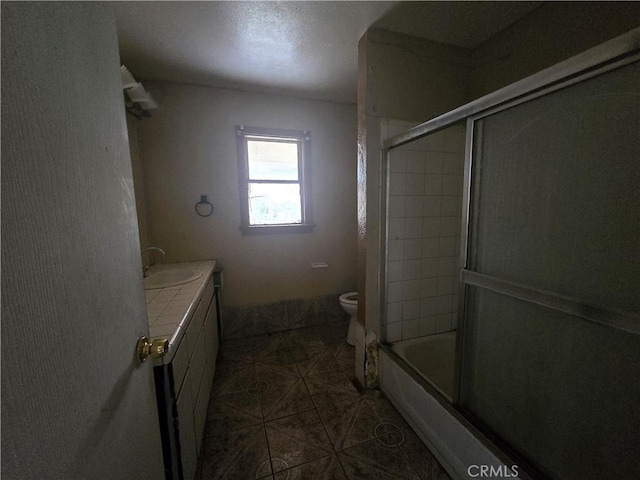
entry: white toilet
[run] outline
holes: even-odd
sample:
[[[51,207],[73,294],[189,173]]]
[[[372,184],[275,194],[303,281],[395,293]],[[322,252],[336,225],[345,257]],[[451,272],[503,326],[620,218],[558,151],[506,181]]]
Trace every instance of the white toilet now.
[[[340,303],[345,312],[350,315],[350,320],[348,329],[347,340],[346,340],[349,345],[355,345],[355,333],[357,322],[358,292],[348,292],[339,296]]]

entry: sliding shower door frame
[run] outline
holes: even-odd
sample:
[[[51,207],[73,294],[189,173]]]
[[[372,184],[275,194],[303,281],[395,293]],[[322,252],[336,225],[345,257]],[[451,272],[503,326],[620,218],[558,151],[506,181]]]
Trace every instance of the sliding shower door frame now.
[[[460,259],[460,294],[458,313],[458,328],[459,334],[456,344],[456,358],[462,358],[462,339],[464,335],[466,304],[467,295],[465,290],[467,285],[488,290],[582,318],[586,320],[640,335],[640,325],[636,314],[593,303],[497,278],[477,272],[473,263],[476,257],[476,244],[470,237],[471,232],[477,232],[480,189],[474,186],[474,177],[479,177],[482,166],[481,160],[474,158],[474,149],[479,150],[483,140],[482,119],[511,108],[633,63],[640,61],[640,54],[632,51],[627,54],[615,57],[599,65],[587,67],[581,72],[571,74],[567,71],[567,80],[557,81],[545,88],[534,89],[531,93],[523,95],[467,117],[463,198],[463,211]],[[456,367],[454,386],[454,404],[459,404],[461,369]]]
[[[453,406],[460,413],[509,457],[516,459],[518,464],[532,475],[544,477],[541,473],[485,424],[473,413],[462,406],[463,379],[473,374],[464,371],[466,362],[461,361],[469,355],[465,350],[465,329],[470,326],[470,287],[495,293],[611,328],[640,336],[640,317],[635,313],[542,289],[480,273],[477,267],[478,235],[478,220],[480,216],[482,189],[481,182],[483,161],[478,154],[483,151],[483,119],[528,102],[532,101],[640,61],[640,55],[637,49],[567,77],[566,81],[561,81],[470,116],[467,120],[467,132],[464,193],[463,202],[463,233],[461,245],[460,300],[456,351],[455,388]]]
[[[581,82],[640,60],[640,27],[556,65],[417,126],[384,142],[382,150],[382,179],[380,231],[381,250],[380,293],[381,342],[383,350],[397,361],[408,373],[437,398],[446,409],[469,428],[484,445],[506,461],[516,457],[526,469],[526,462],[482,425],[460,408],[461,364],[468,294],[466,285],[485,289],[576,316],[594,322],[640,335],[637,315],[550,292],[484,275],[474,271],[475,248],[474,242],[469,240],[469,235],[477,225],[469,225],[479,217],[474,209],[478,209],[479,190],[473,187],[473,179],[482,166],[473,155],[473,151],[482,140],[482,118]],[[386,345],[387,265],[387,251],[389,242],[387,222],[388,217],[390,164],[391,150],[464,121],[467,125],[466,138],[460,258],[460,292],[458,312],[455,373],[453,403],[449,403],[434,387],[417,376],[395,352]]]
[[[472,202],[471,195],[472,171],[474,167],[473,150],[474,138],[481,142],[482,132],[476,122],[485,117],[583,81],[640,60],[640,27],[558,64],[435,118],[384,141],[381,153],[381,189],[380,230],[381,257],[379,309],[384,328],[386,326],[386,294],[388,231],[388,199],[391,156],[393,150],[408,143],[465,121],[467,125],[466,138],[461,236],[461,283],[498,288],[498,279],[489,279],[474,273],[468,267],[469,249],[474,248],[468,241],[470,219],[478,217],[471,215],[470,209],[478,201]],[[632,322],[627,312],[615,311],[567,297],[562,297],[552,293],[529,289],[528,297],[534,296],[541,301],[569,313],[578,311],[584,318],[638,333],[638,327]],[[521,292],[529,287],[503,284],[504,293],[515,291]],[[459,299],[458,320],[462,322],[465,300],[463,293]],[[386,343],[386,329],[381,328],[380,340]],[[458,330],[465,327],[459,322]]]

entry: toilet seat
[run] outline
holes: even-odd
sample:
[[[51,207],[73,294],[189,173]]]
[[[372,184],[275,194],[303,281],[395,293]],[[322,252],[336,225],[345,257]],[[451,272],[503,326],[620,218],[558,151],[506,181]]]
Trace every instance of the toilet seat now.
[[[358,292],[348,292],[339,296],[339,299],[341,303],[343,303],[356,306],[358,303]]]

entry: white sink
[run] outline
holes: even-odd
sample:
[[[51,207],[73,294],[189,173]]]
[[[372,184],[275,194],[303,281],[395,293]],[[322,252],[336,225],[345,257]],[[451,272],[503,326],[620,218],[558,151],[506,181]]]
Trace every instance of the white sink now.
[[[157,289],[180,285],[193,281],[201,277],[203,273],[198,273],[192,268],[184,266],[174,266],[166,265],[154,266],[147,271],[147,276],[143,280],[143,285],[145,290]]]

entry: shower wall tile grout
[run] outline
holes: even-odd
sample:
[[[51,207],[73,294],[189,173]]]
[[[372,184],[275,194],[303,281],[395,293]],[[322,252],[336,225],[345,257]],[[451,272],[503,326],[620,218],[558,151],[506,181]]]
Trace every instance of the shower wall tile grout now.
[[[454,126],[410,143],[392,151],[390,160],[387,267],[387,338],[389,342],[449,331],[456,328],[459,285],[458,281],[465,138],[465,126]],[[411,128],[408,122],[382,121],[382,134],[389,136]]]

